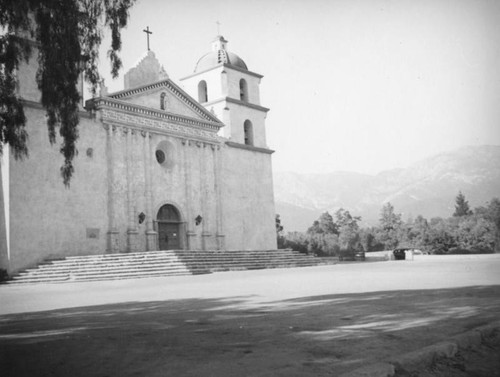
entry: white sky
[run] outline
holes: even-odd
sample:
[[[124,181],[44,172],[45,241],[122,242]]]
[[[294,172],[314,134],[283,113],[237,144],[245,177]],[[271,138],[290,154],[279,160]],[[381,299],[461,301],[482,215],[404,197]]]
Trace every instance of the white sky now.
[[[142,30],[147,26],[152,30],[151,47],[173,81],[191,74],[198,59],[210,50],[211,41],[217,34],[216,20],[221,22],[220,33],[229,41],[228,49],[243,58],[250,70],[264,75],[261,85],[261,105],[271,108],[266,121],[268,146],[276,150],[272,164],[276,171],[323,172],[340,170],[374,173],[387,169],[405,166],[424,157],[465,145],[500,144],[500,1],[491,0],[238,0],[139,0],[131,10],[129,24],[123,34],[122,58],[125,66],[119,79],[111,82],[104,46],[101,60],[107,86],[113,91],[123,89],[123,75],[146,50],[146,37]]]

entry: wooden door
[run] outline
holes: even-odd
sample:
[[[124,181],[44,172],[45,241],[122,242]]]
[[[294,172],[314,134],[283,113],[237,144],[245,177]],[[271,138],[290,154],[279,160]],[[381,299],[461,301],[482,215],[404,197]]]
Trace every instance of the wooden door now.
[[[181,248],[180,246],[179,227],[180,224],[176,223],[167,223],[159,222],[158,225],[159,249],[162,250],[177,250]]]

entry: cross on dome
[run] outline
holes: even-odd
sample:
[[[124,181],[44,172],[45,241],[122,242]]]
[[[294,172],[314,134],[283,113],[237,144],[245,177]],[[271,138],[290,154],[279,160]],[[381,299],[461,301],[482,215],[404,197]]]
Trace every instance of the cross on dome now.
[[[214,40],[212,43],[212,50],[215,51],[222,50],[226,50],[226,46],[228,42],[222,35],[218,35]]]

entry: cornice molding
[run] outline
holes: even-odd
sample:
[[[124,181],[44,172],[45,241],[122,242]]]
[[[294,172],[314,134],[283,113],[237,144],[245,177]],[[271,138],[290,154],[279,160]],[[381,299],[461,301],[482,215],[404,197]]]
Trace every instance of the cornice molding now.
[[[216,104],[222,102],[226,102],[236,104],[241,106],[250,108],[267,113],[270,109],[265,107],[247,102],[232,98],[233,97],[220,97],[220,98],[210,101],[203,103],[204,106],[208,106]]]
[[[222,65],[226,68],[229,68],[246,74],[256,77],[260,79],[264,77],[263,75],[247,70],[241,68],[230,64],[225,63]]]
[[[45,110],[43,109],[45,109],[41,103],[36,101],[21,99],[21,102],[24,104],[22,105],[28,107],[32,108]],[[92,118],[92,115],[87,111],[83,108],[81,108],[77,111],[79,112],[79,116],[83,118]]]
[[[108,97],[100,97],[87,101],[86,107],[93,110],[99,110],[108,109],[120,112],[124,112],[133,116],[141,118],[147,117],[151,119],[154,119],[165,122],[170,122],[186,126],[193,127],[216,133],[217,133],[220,128],[224,126],[220,121],[215,122],[213,121],[203,120],[182,115],[170,113],[166,111],[153,109],[148,107],[133,104]],[[136,121],[140,123],[140,119]]]
[[[146,137],[154,134],[159,135],[166,135],[180,141],[183,145],[203,147],[209,146],[218,150],[220,149],[224,141],[219,137],[214,137],[212,133],[207,137],[200,133],[194,133],[180,132],[176,129],[164,128],[159,128],[147,125],[139,125],[121,121],[118,121],[108,118],[102,121],[102,126],[106,131],[110,130],[114,133],[120,136],[125,136],[129,131],[133,135],[137,134]]]
[[[225,144],[230,147],[240,149],[256,152],[268,154],[272,154],[276,151],[270,149],[258,147],[253,146],[234,142],[228,141],[226,141]]]
[[[109,124],[116,127],[135,129],[139,131],[148,131],[153,133],[167,135],[175,137],[196,139],[197,140],[218,143],[220,138],[215,131],[186,125],[148,117],[138,117],[132,114],[121,112],[108,108],[101,109],[100,119],[103,124]]]

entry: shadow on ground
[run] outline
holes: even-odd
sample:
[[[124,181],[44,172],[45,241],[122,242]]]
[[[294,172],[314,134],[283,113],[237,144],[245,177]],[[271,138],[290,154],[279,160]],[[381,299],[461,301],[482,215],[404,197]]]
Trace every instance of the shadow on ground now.
[[[51,311],[0,316],[0,369],[2,376],[233,376],[311,376],[334,375],[432,344],[498,319],[500,311],[500,286],[480,286],[454,289],[398,291],[306,297],[298,299],[262,303],[255,297],[235,297],[223,299],[189,299],[154,302],[136,302]]]

